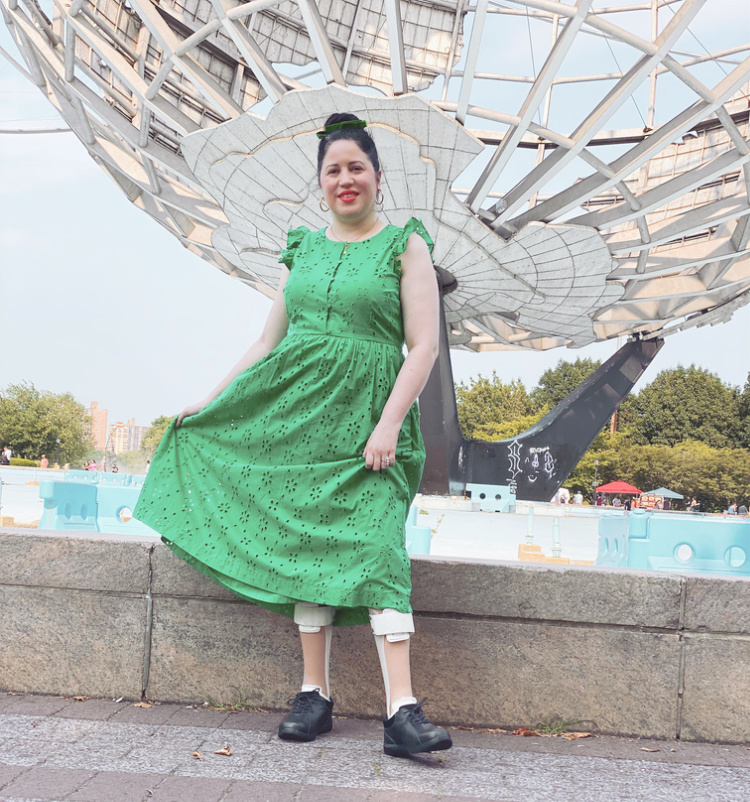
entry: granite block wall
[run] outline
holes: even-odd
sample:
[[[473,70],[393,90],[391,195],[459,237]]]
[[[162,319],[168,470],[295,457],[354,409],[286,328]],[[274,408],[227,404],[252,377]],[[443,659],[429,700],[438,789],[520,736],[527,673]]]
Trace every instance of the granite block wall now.
[[[413,559],[413,596],[417,633],[411,644],[415,694],[429,697],[428,713],[437,722],[477,727],[508,728],[564,721],[599,733],[718,742],[750,742],[750,580],[577,566],[488,562],[425,557]],[[235,598],[194,571],[154,539],[0,528],[0,690],[201,703],[207,701],[283,710],[298,688],[302,667],[294,622]],[[334,628],[331,679],[337,714],[372,717],[382,716],[384,702],[378,660],[368,626]]]

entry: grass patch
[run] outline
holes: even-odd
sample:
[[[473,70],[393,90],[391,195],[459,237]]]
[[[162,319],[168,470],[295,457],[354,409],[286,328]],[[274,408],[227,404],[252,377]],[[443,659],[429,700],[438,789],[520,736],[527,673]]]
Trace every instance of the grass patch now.
[[[211,710],[234,713],[243,712],[260,713],[269,712],[268,710],[254,705],[245,697],[239,694],[236,699],[231,702],[222,702],[209,697],[207,701],[200,707],[207,708]]]

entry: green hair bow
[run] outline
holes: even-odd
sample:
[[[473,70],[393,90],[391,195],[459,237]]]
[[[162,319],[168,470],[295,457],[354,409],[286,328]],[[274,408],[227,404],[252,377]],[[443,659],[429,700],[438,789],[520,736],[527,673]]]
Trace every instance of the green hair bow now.
[[[316,132],[317,137],[322,140],[328,135],[338,130],[355,129],[363,129],[367,126],[367,122],[363,120],[358,119],[356,120],[347,120],[325,126],[323,130]]]

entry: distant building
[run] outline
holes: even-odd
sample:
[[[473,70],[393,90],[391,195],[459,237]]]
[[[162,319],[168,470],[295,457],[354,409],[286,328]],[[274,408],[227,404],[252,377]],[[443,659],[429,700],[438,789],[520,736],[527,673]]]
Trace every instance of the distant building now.
[[[109,445],[108,450],[117,454],[127,451],[139,450],[143,436],[149,427],[145,426],[136,425],[134,417],[125,423],[118,421],[110,427],[109,436]]]
[[[127,450],[127,430],[126,426],[122,421],[118,421],[110,427],[108,442],[108,451],[117,454]]]
[[[144,436],[149,427],[135,424],[135,419],[131,419],[127,425],[128,451],[134,451],[139,449]]]
[[[108,410],[104,409],[99,409],[99,405],[97,401],[92,401],[88,410],[86,410],[90,420],[91,431],[95,448],[99,450],[105,450],[107,439],[107,426]]]

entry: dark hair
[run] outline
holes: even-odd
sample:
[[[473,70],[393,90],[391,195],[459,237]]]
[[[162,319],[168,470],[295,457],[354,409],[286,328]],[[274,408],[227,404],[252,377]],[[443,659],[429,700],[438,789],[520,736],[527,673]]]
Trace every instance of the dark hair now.
[[[323,162],[328,149],[333,142],[340,140],[350,140],[356,143],[370,161],[376,174],[380,169],[380,165],[376,147],[372,137],[362,128],[345,129],[332,132],[321,139],[318,148],[318,179],[320,180]],[[350,113],[334,113],[327,118],[325,126],[347,121],[361,119]]]

